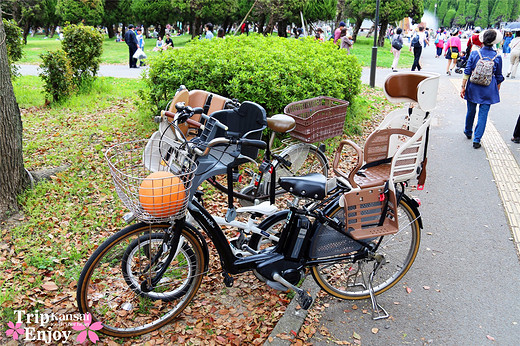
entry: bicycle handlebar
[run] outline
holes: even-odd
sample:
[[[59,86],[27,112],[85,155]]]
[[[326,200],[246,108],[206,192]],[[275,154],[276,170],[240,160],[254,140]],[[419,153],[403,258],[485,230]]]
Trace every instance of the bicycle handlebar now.
[[[188,106],[184,106],[182,102],[175,105],[175,106],[178,111],[183,115],[178,118],[181,123],[186,122],[191,125],[197,128],[203,128],[201,123],[196,121],[189,118],[196,114],[200,114],[203,119],[208,120],[209,116],[205,115],[202,108],[198,107],[192,108]],[[163,110],[160,117],[156,118],[156,122],[160,122],[163,117],[167,117],[173,119],[175,118],[176,113],[172,112]],[[215,119],[215,125],[227,132],[228,128],[226,125]],[[182,120],[185,116],[186,120]]]
[[[200,156],[204,156],[208,154],[212,147],[222,144],[226,145],[229,144],[239,144],[245,146],[252,146],[260,149],[264,149],[267,147],[267,143],[263,141],[259,140],[245,139],[237,139],[239,140],[224,138],[220,137],[222,138],[216,138],[210,141],[207,146],[204,152],[199,155]]]

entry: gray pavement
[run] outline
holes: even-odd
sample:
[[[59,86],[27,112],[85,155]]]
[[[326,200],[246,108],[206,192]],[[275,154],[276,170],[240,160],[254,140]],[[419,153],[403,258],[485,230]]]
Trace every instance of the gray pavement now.
[[[100,65],[100,68],[98,72],[98,76],[108,77],[125,78],[140,78],[143,73],[148,70],[148,67],[134,68],[130,68],[126,65]],[[36,76],[40,73],[38,65],[18,65],[19,69],[19,73],[23,75],[32,75]]]
[[[430,344],[435,345],[518,345],[520,341],[520,265],[507,216],[511,212],[504,209],[486,153],[493,148],[485,136],[483,147],[476,151],[462,133],[466,107],[458,95],[461,75],[446,76],[446,59],[435,59],[433,47],[428,47],[423,53],[423,70],[441,73],[438,100],[429,148],[428,177],[424,191],[415,193],[422,201],[421,211],[424,225],[420,252],[412,268],[398,285],[378,297],[379,303],[388,310],[391,318],[374,322],[370,315],[369,301],[356,302],[325,298],[331,306],[323,311],[320,323],[331,335],[327,337],[317,332],[310,342],[317,345],[329,344],[331,340],[356,342],[352,335],[357,334],[362,345]],[[520,146],[512,143],[510,138],[520,110],[519,81],[507,79],[502,85],[501,94],[502,102],[491,107],[488,124],[494,125],[506,148],[519,162]],[[380,87],[389,70],[378,70],[376,84]],[[368,71],[363,72],[363,82],[368,82]],[[505,58],[504,71],[509,67],[509,61]],[[404,287],[412,288],[410,294]]]

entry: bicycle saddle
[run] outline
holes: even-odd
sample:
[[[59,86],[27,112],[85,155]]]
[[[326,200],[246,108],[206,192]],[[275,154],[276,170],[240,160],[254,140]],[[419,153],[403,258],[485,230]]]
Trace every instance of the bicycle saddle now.
[[[284,114],[276,114],[269,118],[267,118],[267,123],[269,128],[275,132],[280,133],[286,133],[291,131],[296,127],[296,123],[294,119],[294,118],[291,117]]]
[[[280,177],[279,182],[280,186],[285,190],[297,196],[302,197],[311,198],[319,200],[324,199],[326,195],[326,188],[327,178],[323,175],[319,173],[313,173],[298,177]]]

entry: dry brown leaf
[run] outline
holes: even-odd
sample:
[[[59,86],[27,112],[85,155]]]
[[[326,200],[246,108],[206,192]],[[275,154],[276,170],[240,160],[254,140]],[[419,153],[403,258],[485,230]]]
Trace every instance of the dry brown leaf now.
[[[59,289],[57,285],[54,282],[50,281],[45,283],[41,286],[41,287],[47,291],[55,291]]]

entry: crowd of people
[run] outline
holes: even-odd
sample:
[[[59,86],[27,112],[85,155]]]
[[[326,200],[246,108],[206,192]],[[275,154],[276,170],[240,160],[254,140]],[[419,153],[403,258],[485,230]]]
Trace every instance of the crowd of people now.
[[[463,133],[472,142],[473,148],[477,149],[481,147],[481,140],[484,133],[489,112],[491,105],[500,102],[500,85],[507,78],[515,78],[520,59],[520,31],[499,30],[493,29],[483,30],[479,27],[475,27],[472,31],[464,32],[458,29],[451,29],[440,28],[435,32],[420,23],[412,32],[404,34],[402,28],[390,29],[387,35],[391,43],[391,50],[394,55],[392,70],[397,73],[397,65],[404,40],[406,36],[410,45],[409,49],[414,52],[414,59],[411,70],[421,70],[420,60],[423,48],[431,44],[435,46],[435,58],[444,57],[447,62],[446,69],[446,75],[451,76],[453,72],[463,74],[460,95],[466,101],[467,109]],[[515,143],[520,143],[520,114],[511,140]],[[509,71],[504,76],[502,71],[503,59],[509,57],[510,61]],[[460,38],[468,39],[465,49]]]

